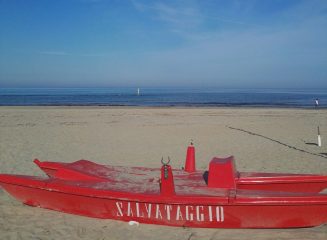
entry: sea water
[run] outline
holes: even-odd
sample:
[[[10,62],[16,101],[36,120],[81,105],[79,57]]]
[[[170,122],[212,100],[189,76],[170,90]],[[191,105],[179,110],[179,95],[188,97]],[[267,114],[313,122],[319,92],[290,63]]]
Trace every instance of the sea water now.
[[[175,106],[214,107],[225,106],[280,107],[293,107],[306,108],[315,107],[315,99],[319,99],[319,108],[327,108],[327,89],[236,89],[208,88],[184,89],[186,88],[140,88],[140,93],[138,96],[138,88],[0,88],[0,105],[5,106],[156,106]]]

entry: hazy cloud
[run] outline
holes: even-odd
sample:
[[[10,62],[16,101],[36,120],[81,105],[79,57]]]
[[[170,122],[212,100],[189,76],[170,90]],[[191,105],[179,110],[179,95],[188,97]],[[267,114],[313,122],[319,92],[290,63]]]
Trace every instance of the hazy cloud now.
[[[60,1],[37,1],[39,5],[21,9],[22,15],[13,15],[8,11],[3,11],[0,22],[1,36],[0,80],[8,83],[21,81],[32,82],[37,79],[45,84],[49,81],[56,84],[71,85],[82,83],[98,86],[126,85],[151,86],[185,86],[274,87],[327,87],[327,0],[259,1],[255,0],[239,1],[216,0],[212,1],[183,0],[151,1],[140,0],[122,1],[101,1],[89,8],[77,1],[70,5],[64,4]],[[16,9],[17,5],[8,0],[2,9]],[[63,11],[52,11],[54,6]],[[20,48],[24,51],[13,51]]]
[[[44,55],[49,55],[62,56],[66,56],[89,57],[104,57],[107,55],[101,54],[85,53],[80,53],[76,54],[70,53],[63,51],[40,51],[39,54]]]
[[[46,55],[58,55],[65,56],[70,55],[70,54],[63,51],[40,51],[39,54]]]

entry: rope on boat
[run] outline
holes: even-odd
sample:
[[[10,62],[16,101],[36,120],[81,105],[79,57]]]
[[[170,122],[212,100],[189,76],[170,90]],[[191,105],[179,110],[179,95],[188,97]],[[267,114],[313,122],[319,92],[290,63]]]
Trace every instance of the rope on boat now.
[[[311,152],[295,147],[279,141],[265,136],[260,134],[259,134],[249,131],[239,128],[232,127],[230,126],[225,126],[228,127],[230,129],[239,131],[247,133],[254,136],[258,136],[266,139],[277,143],[279,144],[295,150],[306,153],[312,155],[322,157],[327,159],[327,155],[326,157],[325,155]]]

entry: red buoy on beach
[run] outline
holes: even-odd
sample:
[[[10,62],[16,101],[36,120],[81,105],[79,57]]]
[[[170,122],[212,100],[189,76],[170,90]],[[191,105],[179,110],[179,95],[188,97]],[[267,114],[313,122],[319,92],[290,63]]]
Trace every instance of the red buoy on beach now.
[[[187,149],[186,159],[185,164],[185,171],[191,173],[191,172],[195,172],[196,171],[195,162],[195,149],[193,143],[194,142],[191,142]]]

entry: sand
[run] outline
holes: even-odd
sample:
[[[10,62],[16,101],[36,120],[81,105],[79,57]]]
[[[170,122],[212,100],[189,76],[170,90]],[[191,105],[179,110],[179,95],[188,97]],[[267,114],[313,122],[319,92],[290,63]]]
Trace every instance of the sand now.
[[[130,108],[86,107],[0,107],[0,172],[42,176],[42,172],[32,163],[33,159],[69,162],[81,159],[88,159],[103,164],[158,167],[162,156],[171,158],[173,167],[178,168],[184,165],[186,147],[192,138],[196,147],[197,169],[206,169],[212,157],[234,155],[238,171],[255,171],[327,174],[327,110],[303,109],[223,108]],[[124,222],[94,219],[25,206],[11,197],[0,187],[0,239],[171,239],[327,239],[327,225],[313,228],[264,230],[260,229],[205,229],[183,228],[149,225],[130,226]],[[317,125],[320,125],[323,147],[317,147]]]

